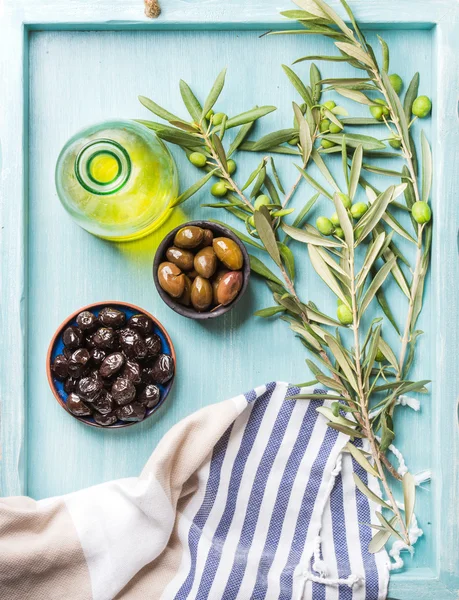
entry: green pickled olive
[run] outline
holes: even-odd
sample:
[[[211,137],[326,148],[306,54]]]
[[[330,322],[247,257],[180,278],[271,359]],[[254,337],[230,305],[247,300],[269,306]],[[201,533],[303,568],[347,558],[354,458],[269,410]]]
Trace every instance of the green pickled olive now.
[[[194,268],[199,275],[204,278],[208,279],[213,276],[216,270],[217,266],[217,258],[213,248],[209,246],[204,248],[198,252],[194,258]]]
[[[344,239],[344,232],[342,228],[340,227],[336,227],[334,233],[335,236],[341,239]]]
[[[336,212],[331,215],[330,220],[335,227],[337,227],[341,224],[340,223],[337,213]]]
[[[211,283],[213,292],[213,300],[214,304],[218,305],[217,292],[218,286],[223,276],[230,272],[228,269],[220,269],[214,276],[212,279]]]
[[[188,157],[189,161],[195,166],[199,168],[201,168],[205,166],[207,161],[206,156],[200,152],[192,152]]]
[[[225,182],[221,180],[212,185],[211,190],[211,194],[216,197],[221,197],[225,196],[228,190],[227,190]]]
[[[236,163],[233,159],[229,159],[227,162],[228,173],[231,175],[235,172],[237,168],[237,164]]]
[[[202,247],[212,246],[213,238],[214,237],[213,232],[209,229],[205,229],[203,230],[204,234],[201,244]]]
[[[378,349],[375,356],[375,361],[380,363],[385,361],[385,357],[382,351],[378,348]]]
[[[185,277],[177,266],[170,262],[164,262],[159,265],[158,272],[158,278],[161,288],[172,297],[179,298],[183,293],[185,286]]]
[[[212,286],[208,280],[198,275],[194,280],[191,287],[191,302],[194,308],[199,312],[204,311],[208,309],[212,302],[213,295],[212,290]]]
[[[342,202],[344,207],[347,209],[351,208],[352,202],[348,195],[347,195],[343,193],[339,193],[338,195]]]
[[[349,308],[349,307],[344,304],[342,304],[338,307],[337,312],[337,316],[340,322],[344,325],[348,325],[353,323],[353,317],[352,312]]]
[[[292,146],[296,146],[299,142],[299,138],[297,137],[295,138],[294,138],[288,141],[288,144]]]
[[[399,137],[392,133],[389,139],[389,145],[393,148],[397,149],[401,147],[401,141]]]
[[[319,131],[322,133],[328,131],[330,126],[330,120],[328,119],[322,119],[319,125]]]
[[[327,149],[331,148],[336,145],[332,142],[326,139],[322,138],[321,142],[321,146],[325,149]]]
[[[343,128],[339,126],[332,122],[331,121],[329,128],[330,133],[334,134],[339,133],[343,131]]]
[[[174,238],[174,246],[184,249],[189,249],[194,248],[198,246],[202,243],[204,236],[204,231],[200,227],[192,226],[187,226],[180,229],[176,234]]]
[[[432,106],[431,100],[427,96],[423,95],[424,96],[418,96],[413,103],[412,110],[412,114],[420,118],[424,118],[428,116],[431,111]]]
[[[168,261],[176,265],[183,271],[189,271],[193,269],[194,255],[189,251],[173,246],[167,249],[166,256]]]
[[[183,293],[182,294],[177,300],[179,303],[185,306],[190,306],[191,302],[191,292],[192,282],[190,278],[185,275],[184,276],[185,280],[185,284]]]
[[[401,91],[403,86],[403,81],[399,75],[397,74],[390,74],[389,77],[390,82],[394,90],[399,95]]]
[[[332,235],[334,230],[334,227],[331,221],[327,217],[321,216],[316,221],[316,226],[320,233],[321,233],[326,236]]]
[[[372,115],[376,120],[381,121],[383,120],[383,107],[381,106],[370,106],[369,108]]]
[[[383,111],[384,115],[388,115],[389,114],[389,110],[386,103],[383,99],[377,98],[373,100],[373,102],[379,105],[383,106]]]
[[[262,194],[256,198],[254,205],[255,210],[259,210],[262,206],[271,204],[271,200],[270,199],[267,195]]]
[[[354,219],[359,219],[366,213],[368,209],[368,205],[362,202],[358,202],[354,204],[353,204],[350,209],[351,214]]]
[[[255,228],[255,224],[254,217],[252,216],[250,216],[248,220],[248,222],[251,226]]]
[[[209,120],[211,119],[214,114],[214,113],[213,109],[211,109],[207,112],[206,117],[206,119]]]
[[[225,114],[221,112],[213,114],[213,118],[212,121],[213,125],[217,126],[221,124],[225,116]]]
[[[428,223],[431,219],[431,214],[432,216],[431,210],[429,206],[426,202],[422,201],[418,201],[413,204],[411,211],[413,217],[417,223],[422,224]]]
[[[216,294],[217,300],[217,304],[225,306],[231,303],[239,293],[242,287],[243,281],[243,274],[239,271],[230,271],[222,276],[217,286]]]
[[[334,101],[330,100],[324,103],[324,106],[331,111],[332,110],[336,107],[336,103]]]
[[[243,256],[240,248],[236,242],[229,238],[222,237],[213,239],[213,248],[217,257],[226,267],[232,271],[236,271],[241,269],[243,265]]]

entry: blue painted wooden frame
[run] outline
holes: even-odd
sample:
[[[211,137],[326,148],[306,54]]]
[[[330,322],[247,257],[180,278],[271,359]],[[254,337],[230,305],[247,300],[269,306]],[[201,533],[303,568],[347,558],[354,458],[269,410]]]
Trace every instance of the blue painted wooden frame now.
[[[0,77],[1,85],[0,136],[0,326],[2,350],[0,356],[1,442],[1,494],[19,495],[24,491],[25,397],[27,298],[25,294],[27,245],[28,103],[28,35],[31,30],[221,29],[285,28],[286,24],[279,15],[276,0],[187,0],[163,0],[161,20],[151,21],[143,17],[141,0],[87,2],[87,0],[4,0],[0,12]],[[441,213],[435,222],[433,261],[437,274],[444,270],[445,276],[432,281],[438,306],[436,343],[438,351],[433,397],[435,418],[431,431],[437,451],[432,458],[434,477],[432,488],[437,515],[435,566],[431,569],[413,569],[392,578],[390,594],[400,600],[415,598],[440,600],[459,597],[459,512],[457,505],[459,494],[459,437],[457,406],[459,375],[457,356],[459,333],[458,309],[459,265],[457,250],[457,180],[459,157],[458,99],[459,83],[459,9],[454,0],[390,0],[383,3],[375,0],[355,0],[352,5],[358,20],[368,28],[416,28],[433,29],[437,74],[436,109],[440,119],[432,142],[435,161],[435,196],[441,200]],[[340,11],[337,1],[330,3]]]

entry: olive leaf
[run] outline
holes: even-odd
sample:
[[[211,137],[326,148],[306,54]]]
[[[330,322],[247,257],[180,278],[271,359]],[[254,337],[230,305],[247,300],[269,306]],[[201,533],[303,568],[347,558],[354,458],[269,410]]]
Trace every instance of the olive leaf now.
[[[424,133],[424,131],[421,131],[421,138],[422,160],[422,193],[421,200],[428,203],[432,181],[432,158],[430,146]]]
[[[311,153],[311,157],[314,162],[324,177],[328,182],[335,190],[336,192],[340,192],[340,189],[330,172],[319,152],[314,148],[313,148]]]
[[[326,238],[322,237],[319,235],[310,233],[298,228],[290,226],[284,223],[283,222],[282,228],[287,235],[296,240],[307,244],[311,244],[315,246],[332,247],[337,248],[342,247],[342,243]]]
[[[352,31],[332,8],[322,0],[313,0],[313,1],[320,11],[328,17],[346,36],[352,40],[354,40],[354,36]]]
[[[291,64],[296,64],[302,62],[312,60],[320,60],[334,62],[347,62],[349,58],[342,56],[335,56],[315,55],[308,55],[310,56],[305,56],[297,59]]]
[[[312,372],[318,381],[327,387],[333,390],[343,392],[341,393],[346,393],[346,388],[338,382],[330,377],[324,374],[313,362],[308,359],[307,358],[306,362]]]
[[[410,141],[409,136],[408,123],[407,118],[404,111],[399,98],[392,86],[388,74],[383,71],[381,73],[381,77],[395,114],[393,115],[395,119],[399,121],[400,126],[404,142],[407,148],[411,147],[410,146]]]
[[[298,133],[297,130],[291,128],[277,131],[270,133],[264,136],[254,143],[252,149],[255,151],[260,151],[271,150],[275,147],[290,140],[299,134]],[[296,154],[298,153],[294,152]]]
[[[391,536],[391,532],[386,530],[378,531],[373,537],[368,547],[368,551],[372,554],[379,552],[385,545]]]
[[[286,65],[281,65],[284,71],[295,88],[305,103],[310,106],[314,106],[314,103],[310,93],[309,92],[306,87],[298,76],[291,68]]]
[[[280,267],[281,265],[281,261],[280,254],[276,239],[269,218],[269,214],[266,210],[268,217],[263,210],[255,210],[254,215],[255,227],[260,238],[267,251],[275,263]]]
[[[265,160],[263,159],[259,165],[257,167],[249,176],[247,180],[241,189],[241,191],[243,191],[248,188],[255,179],[259,174],[261,172],[265,165]]]
[[[302,151],[303,159],[303,163],[307,165],[312,149],[312,142],[310,130],[309,126],[306,120],[301,111],[300,107],[295,103],[293,103],[293,107],[296,119],[299,125],[299,135],[300,143]]]
[[[239,130],[236,136],[230,145],[227,152],[227,157],[230,158],[234,153],[242,144],[252,128],[254,124],[254,121],[251,121],[242,126]],[[228,122],[227,125],[228,128]]]
[[[177,206],[183,203],[187,200],[203,187],[211,178],[218,169],[214,169],[208,173],[194,184],[177,197],[174,201],[171,202],[170,207],[172,208]]]
[[[367,277],[374,263],[377,258],[386,238],[385,232],[381,232],[370,246],[361,269],[357,277],[356,282],[356,287],[359,288],[364,284]]]
[[[212,109],[219,97],[224,86],[226,74],[227,69],[225,68],[220,72],[215,81],[205,101],[202,111],[201,116],[201,120],[204,119],[208,112]]]
[[[312,99],[314,104],[316,104],[320,101],[322,90],[321,79],[321,75],[319,70],[313,62],[310,67],[310,80],[312,91]]]
[[[157,135],[162,139],[168,142],[187,148],[194,148],[200,145],[201,141],[197,138],[185,132],[175,128],[164,126],[155,129]]]
[[[389,72],[390,54],[388,45],[382,37],[378,35],[378,39],[381,45],[382,51],[382,66],[383,70],[387,73]]]
[[[295,163],[295,166],[300,172],[304,179],[313,187],[319,192],[323,195],[332,200],[332,195],[328,192],[317,182],[303,169],[297,165]]]
[[[300,212],[299,212],[292,225],[296,228],[300,227],[302,223],[310,211],[311,211],[320,195],[319,193],[316,193],[305,205]]]
[[[344,417],[340,416],[336,416],[330,408],[323,406],[316,408],[316,411],[326,417],[330,421],[335,424],[341,425],[345,427],[356,427],[356,422],[349,420]]]
[[[358,222],[357,227],[360,233],[357,238],[357,244],[368,235],[379,222],[386,210],[388,205],[392,199],[394,190],[393,186],[391,186],[377,197],[374,203],[370,207],[363,217]]]
[[[283,187],[276,168],[274,160],[271,156],[270,158],[271,168],[274,179],[277,185],[277,186],[282,194],[285,194],[285,191]]]
[[[223,222],[215,219],[210,219],[210,221],[221,225],[225,227],[231,231],[241,239],[245,243],[253,246],[261,250],[265,250],[263,246],[255,241],[253,238],[246,235],[242,233],[238,230]]]
[[[365,294],[360,305],[359,314],[363,315],[365,311],[375,295],[377,291],[381,286],[384,282],[392,268],[396,260],[394,255],[393,258],[383,265],[377,273]]]
[[[386,529],[386,531],[390,532],[392,535],[396,537],[402,541],[404,541],[402,537],[401,537],[399,533],[379,511],[376,511],[375,513],[380,522]]]
[[[235,116],[228,119],[226,125],[226,129],[230,129],[238,126],[253,122],[278,109],[274,106],[268,105],[266,106],[256,107],[248,111],[239,114]],[[218,131],[218,126],[216,128]]]
[[[212,143],[215,150],[224,170],[227,172],[228,168],[227,160],[225,151],[222,144],[220,137],[215,132],[212,136]]]
[[[334,292],[336,296],[342,300],[344,304],[350,308],[348,299],[343,292],[338,282],[329,267],[317,251],[314,245],[308,243],[308,250],[312,265],[317,273],[330,289]]]
[[[353,227],[348,214],[339,195],[335,193],[333,199],[338,217],[339,221],[344,233],[344,237],[347,244],[349,248],[352,248],[354,244],[354,236]]]
[[[285,312],[285,308],[281,306],[272,306],[274,307],[270,307],[258,310],[254,313],[254,316],[262,317],[263,318],[268,318],[277,315],[277,314]]]
[[[250,263],[251,270],[268,280],[269,280],[283,287],[282,281],[277,277],[266,267],[262,261],[253,255],[249,255]]]
[[[282,206],[279,195],[275,186],[273,182],[267,173],[264,180],[264,185],[267,191],[268,195],[271,199],[271,206],[278,208]],[[289,212],[285,214],[289,214],[295,209],[284,209]],[[274,214],[274,210],[271,214],[274,216],[279,216]],[[280,213],[280,210],[276,211]]]
[[[363,153],[363,149],[362,145],[358,145],[354,154],[352,161],[350,173],[349,184],[349,196],[352,200],[354,199],[359,182],[360,175],[362,167]]]
[[[383,500],[370,490],[366,484],[360,479],[358,475],[354,471],[353,478],[355,483],[358,489],[367,497],[375,503],[387,509],[391,509],[391,507]]]
[[[362,126],[377,125],[381,125],[381,122],[376,119],[372,118],[360,117],[350,117],[341,119],[341,123],[346,126],[346,125],[351,126]]]
[[[299,151],[287,146],[274,145],[269,148],[270,153],[275,153],[296,156],[300,155]],[[260,148],[256,145],[259,143],[252,140],[248,140],[243,142],[240,146],[240,150],[251,152],[264,152],[265,149],[262,147]],[[295,135],[297,134],[296,130],[293,130]],[[287,139],[283,141],[288,141]]]
[[[389,306],[382,288],[378,288],[380,289],[376,293],[376,298],[381,308],[399,336],[402,335],[396,321],[393,313]]]
[[[410,83],[406,92],[404,102],[404,106],[403,104],[405,115],[407,120],[410,120],[412,115],[412,106],[414,101],[418,95],[419,79],[419,73],[416,73],[413,77]]]
[[[265,182],[267,175],[266,171],[266,167],[263,165],[258,174],[254,184],[250,193],[250,197],[253,198],[256,196]]]
[[[377,470],[373,467],[365,456],[362,451],[353,444],[349,442],[344,446],[343,450],[348,451],[352,456],[367,472],[376,477],[380,479],[380,475]]]
[[[184,80],[180,80],[179,86],[181,95],[184,103],[188,111],[194,122],[198,123],[201,117],[202,107],[189,86]]]
[[[373,150],[382,148],[386,148],[385,147],[384,143],[377,139],[373,137],[364,135],[356,134],[350,134],[327,134],[323,136],[326,139],[337,144],[341,144],[345,141],[346,145],[350,148],[357,148],[361,146],[363,150]]]
[[[150,99],[144,96],[139,96],[138,98],[142,105],[159,117],[169,122],[173,122],[171,121],[186,123],[184,120],[171,113],[160,106]]]
[[[356,90],[352,90],[342,87],[334,87],[335,91],[339,94],[344,97],[352,100],[361,104],[364,104],[369,106],[373,106],[374,102],[361,92]]]
[[[347,380],[355,391],[358,393],[359,389],[355,377],[354,373],[351,368],[342,348],[341,349],[340,345],[332,335],[325,335],[325,340],[330,349],[344,374]]]

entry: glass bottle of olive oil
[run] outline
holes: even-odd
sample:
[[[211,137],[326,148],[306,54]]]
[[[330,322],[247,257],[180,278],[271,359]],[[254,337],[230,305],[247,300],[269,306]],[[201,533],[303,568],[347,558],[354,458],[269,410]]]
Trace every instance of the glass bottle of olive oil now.
[[[79,132],[70,139],[60,153],[56,168],[56,186],[61,203],[79,225],[94,235],[114,241],[131,241],[147,235],[165,221],[170,211],[169,205],[178,195],[178,177],[174,160],[163,142],[152,132],[142,125],[129,121],[112,121],[99,124]]]

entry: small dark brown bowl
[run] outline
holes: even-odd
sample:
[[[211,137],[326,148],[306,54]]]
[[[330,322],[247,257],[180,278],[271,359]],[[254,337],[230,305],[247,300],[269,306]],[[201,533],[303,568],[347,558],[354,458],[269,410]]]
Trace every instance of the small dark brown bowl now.
[[[250,276],[250,266],[248,253],[244,245],[238,237],[230,230],[222,225],[209,221],[190,221],[179,226],[174,229],[163,239],[156,252],[153,264],[153,276],[156,287],[161,298],[172,310],[185,317],[200,320],[205,320],[218,317],[231,310],[241,299],[247,288]],[[243,280],[242,288],[236,298],[229,304],[225,306],[220,306],[209,311],[199,312],[192,308],[184,306],[178,302],[163,290],[159,284],[158,275],[158,267],[162,262],[167,261],[166,254],[167,249],[173,245],[173,241],[176,234],[179,230],[187,226],[195,226],[211,230],[215,237],[226,237],[231,239],[237,243],[243,255],[244,263],[242,268]]]
[[[56,356],[62,353],[63,348],[62,333],[69,325],[76,325],[76,318],[79,313],[86,310],[93,312],[97,316],[101,309],[108,306],[115,308],[125,313],[127,319],[135,314],[142,313],[151,319],[153,323],[153,331],[161,338],[162,352],[172,356],[176,370],[176,355],[172,341],[162,324],[148,312],[135,305],[118,301],[108,301],[90,304],[79,309],[70,315],[59,327],[51,340],[48,350],[46,362],[46,370],[49,385],[58,403],[73,417],[86,425],[103,429],[118,429],[144,422],[148,418],[163,405],[172,387],[175,377],[176,371],[171,379],[165,384],[157,384],[161,393],[159,403],[152,408],[148,409],[143,420],[136,422],[128,422],[119,420],[112,425],[102,426],[95,422],[92,416],[80,417],[73,414],[66,407],[67,394],[63,388],[63,382],[56,378],[53,374],[51,367]]]

